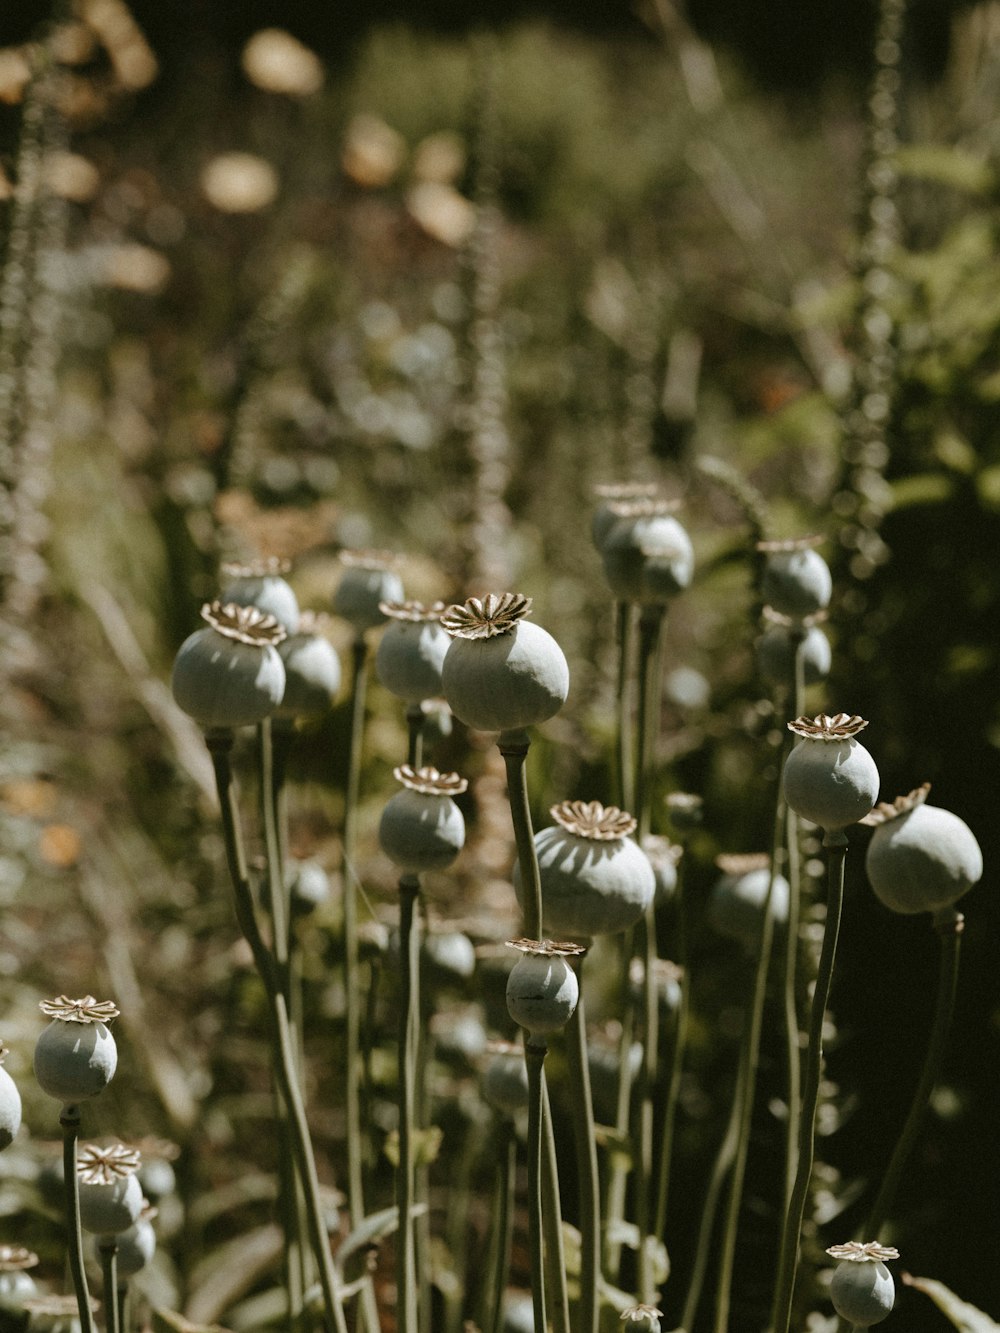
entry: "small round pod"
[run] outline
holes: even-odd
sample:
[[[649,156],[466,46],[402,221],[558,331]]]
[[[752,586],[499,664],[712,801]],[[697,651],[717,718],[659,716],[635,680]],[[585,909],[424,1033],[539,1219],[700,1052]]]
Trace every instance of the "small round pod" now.
[[[802,716],[786,725],[800,739],[786,759],[782,776],[782,785],[786,802],[794,812],[829,832],[842,829],[857,822],[872,809],[878,796],[879,774],[872,756],[854,737],[869,724],[857,715],[839,713],[832,716],[823,714],[811,719]]]
[[[80,1149],[77,1165],[81,1225],[86,1231],[99,1236],[110,1236],[127,1230],[138,1220],[145,1202],[137,1173],[142,1158],[139,1151],[120,1142],[105,1146],[90,1144]]]
[[[277,647],[287,633],[274,617],[254,608],[216,602],[202,606],[201,615],[208,625],[189,636],[178,650],[173,669],[172,690],[176,703],[206,731],[225,730],[258,723],[270,716],[283,697],[286,673]]]
[[[318,613],[302,612],[297,628],[277,645],[285,670],[285,686],[281,700],[274,710],[274,717],[290,720],[298,718],[319,718],[329,712],[340,687],[342,675],[339,656],[323,631],[329,619]]]
[[[699,795],[687,792],[672,792],[663,799],[668,817],[678,833],[689,833],[700,827],[703,821],[703,798]]]
[[[218,599],[221,603],[252,607],[272,616],[291,636],[298,631],[300,619],[300,611],[296,595],[284,576],[290,572],[291,562],[271,557],[247,563],[223,563],[222,572],[225,585]]]
[[[625,1333],[661,1333],[663,1313],[659,1308],[643,1303],[624,1310],[620,1316]]]
[[[0,1244],[0,1311],[11,1314],[19,1313],[23,1308],[23,1302],[37,1294],[37,1285],[27,1270],[37,1266],[39,1259],[35,1253],[20,1245]]]
[[[294,863],[294,869],[289,881],[289,899],[293,915],[304,916],[314,911],[330,898],[332,893],[329,875],[317,860],[302,860]]]
[[[804,682],[807,686],[819,683],[828,676],[832,662],[830,642],[825,633],[817,624],[799,626],[784,617],[777,618],[765,607],[765,614],[770,622],[755,644],[755,658],[760,678],[772,688],[792,688],[794,684],[797,652],[801,652]]]
[[[653,900],[656,877],[648,857],[631,837],[638,824],[634,817],[613,806],[605,807],[600,802],[566,801],[552,807],[550,813],[556,824],[540,831],[534,837],[542,888],[543,928],[558,938],[590,940],[593,936],[620,933],[636,923]],[[515,865],[513,877],[515,891],[523,907],[523,889],[519,865]]]
[[[677,505],[673,501],[657,499],[640,499],[613,503],[611,507],[616,519],[601,547],[605,577],[616,598],[624,601],[648,603],[664,603],[688,587],[693,576],[694,552],[687,532],[673,515]]]
[[[655,881],[654,901],[658,908],[671,901],[675,895],[679,879],[678,868],[684,850],[682,846],[661,835],[648,835],[642,839],[641,846],[653,869]]]
[[[114,1241],[117,1251],[117,1274],[119,1278],[129,1278],[136,1275],[150,1263],[155,1253],[157,1242],[155,1230],[152,1224],[152,1218],[156,1213],[156,1209],[144,1207],[139,1217],[130,1227],[114,1236]]]
[[[893,1310],[895,1291],[893,1279],[883,1260],[898,1258],[898,1250],[873,1243],[848,1242],[848,1244],[830,1247],[826,1252],[840,1261],[834,1271],[830,1287],[830,1296],[835,1310],[840,1317],[857,1327],[870,1327],[884,1320]]]
[[[545,721],[559,711],[569,692],[569,670],[557,641],[542,628],[524,619],[531,609],[531,599],[519,594],[503,593],[468,599],[463,606],[451,605],[441,620],[452,639],[443,664],[442,677],[443,691],[454,714],[473,729],[488,732],[521,730]]]
[[[463,932],[443,926],[434,926],[426,931],[423,936],[421,949],[428,985],[462,985],[474,976],[476,961],[475,948],[468,936]]]
[[[490,1106],[502,1115],[512,1118],[527,1108],[528,1096],[528,1085],[526,1064],[522,1047],[518,1043],[491,1040],[486,1047],[486,1061],[482,1072],[481,1083],[483,1095]]]
[[[52,1020],[40,1035],[35,1045],[33,1065],[36,1079],[44,1092],[64,1104],[74,1104],[95,1097],[108,1085],[116,1070],[117,1052],[115,1040],[107,1025],[120,1012],[112,1002],[99,1002],[89,995],[75,1000],[63,995],[53,1000],[39,1002],[40,1010]]]
[[[653,987],[661,1014],[668,1019],[677,1012],[681,1004],[684,969],[669,959],[654,958],[652,972]],[[631,994],[637,1003],[641,1002],[644,992],[645,963],[642,958],[634,957],[629,964],[629,985]]]
[[[413,874],[444,869],[452,863],[465,843],[465,819],[453,798],[467,790],[468,782],[455,773],[441,773],[431,766],[414,770],[409,764],[394,768],[394,776],[404,788],[391,797],[383,811],[379,827],[379,842],[383,851],[404,873]]]
[[[568,959],[586,952],[584,948],[574,943],[530,940],[522,938],[508,943],[522,954],[509,973],[506,988],[507,1007],[510,1017],[529,1033],[529,1039],[545,1037],[562,1029],[575,1011],[579,996],[578,979]]]
[[[339,559],[344,567],[342,577],[334,595],[332,606],[334,613],[349,622],[358,636],[383,624],[386,618],[380,604],[404,601],[404,591],[402,581],[394,566],[396,558],[391,552],[375,550],[341,551]]]
[[[982,853],[976,837],[962,819],[947,810],[926,804],[929,782],[890,803],[880,803],[861,822],[876,828],[866,855],[866,871],[874,893],[885,906],[903,915],[937,911],[954,905],[981,877],[983,869]]]
[[[2,1067],[8,1051],[0,1041],[0,1151],[9,1146],[20,1128],[22,1117],[22,1105],[19,1090],[9,1073]]]
[[[763,929],[765,909],[770,891],[771,916],[774,923],[782,926],[787,923],[790,891],[787,879],[775,872],[772,883],[771,859],[767,853],[737,855],[722,854],[716,858],[716,865],[723,873],[712,888],[707,911],[708,919],[717,932],[743,945],[748,952],[758,949]]]
[[[608,483],[595,486],[594,493],[598,501],[592,516],[591,529],[592,540],[597,550],[601,551],[608,534],[621,517],[613,508],[617,504],[639,501],[651,501],[657,498],[659,487],[654,483]]]
[[[388,622],[376,650],[375,671],[380,683],[393,694],[408,704],[417,705],[442,693],[442,668],[451,640],[440,622],[446,608],[442,601],[428,605],[414,601],[383,602],[380,608]]]
[[[814,535],[797,539],[758,542],[756,549],[765,556],[761,593],[763,602],[782,615],[798,620],[814,615],[828,606],[832,593],[832,576],[828,565],[815,548],[823,539]]]

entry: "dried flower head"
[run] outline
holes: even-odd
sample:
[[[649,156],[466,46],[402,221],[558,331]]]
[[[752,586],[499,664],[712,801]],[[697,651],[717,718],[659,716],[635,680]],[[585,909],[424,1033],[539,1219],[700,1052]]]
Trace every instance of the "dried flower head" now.
[[[675,513],[680,507],[680,501],[655,495],[611,501],[609,507],[613,515],[617,518],[636,519],[669,516]]]
[[[25,1299],[22,1303],[23,1310],[29,1314],[34,1322],[34,1318],[59,1320],[76,1318],[79,1311],[78,1301],[76,1295],[65,1295],[49,1294]],[[95,1313],[100,1309],[100,1304],[94,1297],[89,1298],[91,1311]]]
[[[133,1146],[138,1150],[143,1159],[155,1159],[161,1161],[174,1161],[180,1156],[181,1148],[177,1143],[156,1136],[148,1135],[136,1140]]]
[[[812,534],[798,538],[760,540],[756,545],[757,551],[763,553],[789,553],[811,549],[820,545],[825,540],[821,534]]]
[[[859,821],[862,824],[875,827],[888,822],[914,809],[924,803],[931,789],[931,782],[925,782],[905,795],[899,795],[892,803],[884,802],[878,803],[871,812]]]
[[[856,1262],[880,1262],[899,1258],[899,1252],[895,1247],[883,1246],[875,1242],[864,1243],[853,1241],[845,1244],[837,1245],[827,1248],[826,1253],[838,1260]]]
[[[700,822],[703,808],[703,798],[697,794],[685,792],[674,792],[669,794],[663,799],[669,815],[678,825],[682,824],[686,826]]]
[[[554,941],[550,939],[536,940],[522,937],[506,942],[508,946],[525,954],[549,957],[569,957],[583,955],[586,951],[586,946],[570,942],[560,941]]]
[[[77,1164],[77,1173],[80,1183],[94,1185],[110,1185],[135,1173],[141,1164],[141,1155],[138,1149],[118,1142],[109,1145],[87,1144],[80,1149]]]
[[[488,1056],[520,1056],[523,1052],[523,1048],[519,1043],[500,1039],[491,1039],[486,1042],[483,1053]]]
[[[768,624],[780,626],[784,628],[809,629],[815,626],[823,624],[828,618],[828,611],[824,608],[820,609],[811,614],[798,618],[787,615],[770,606],[765,605],[762,610],[762,620]]]
[[[642,839],[642,848],[655,869],[665,868],[677,865],[682,858],[684,853],[683,846],[662,835],[648,835]]]
[[[44,1000],[39,1002],[39,1009],[49,1018],[86,1024],[93,1023],[107,1023],[117,1017],[120,1012],[113,1002],[109,1001],[98,1002],[93,996],[87,995],[79,999],[72,999],[63,994],[53,1000]]]
[[[401,602],[383,601],[379,603],[379,609],[387,618],[411,623],[429,623],[440,622],[447,606],[442,600],[427,604],[418,601],[408,600]]]
[[[849,715],[845,713],[838,713],[834,715],[821,714],[811,719],[804,716],[787,723],[788,729],[798,736],[809,739],[833,742],[840,742],[856,735],[868,726],[868,721],[857,715]]]
[[[637,821],[633,816],[615,806],[605,806],[597,801],[585,802],[577,800],[567,800],[552,806],[549,811],[553,819],[566,831],[577,836],[596,841],[613,841],[631,835],[637,826]]]
[[[663,1318],[663,1311],[649,1304],[642,1303],[625,1309],[620,1316],[621,1321],[627,1325],[634,1324],[641,1324],[647,1327],[651,1320]]]
[[[243,579],[273,577],[282,577],[291,572],[292,565],[290,560],[274,556],[244,562],[236,561],[224,562],[221,567],[221,574],[228,579]]]
[[[415,770],[409,765],[403,765],[393,769],[393,776],[407,789],[425,794],[455,796],[467,791],[468,781],[454,772],[442,773],[432,766],[426,766]]]
[[[300,615],[297,633],[301,635],[324,635],[329,631],[331,624],[331,617],[324,612],[312,610],[303,610]]]
[[[671,960],[659,958],[654,958],[652,964],[651,975],[656,985],[665,986],[682,981],[684,976],[684,968]],[[633,985],[638,986],[642,984],[645,974],[645,963],[642,957],[633,957],[629,964],[629,980]]]
[[[741,877],[770,867],[770,856],[766,853],[748,853],[744,854],[720,854],[715,859],[715,866],[725,874],[736,877]]]
[[[36,1266],[39,1261],[38,1255],[21,1245],[0,1244],[0,1273],[7,1272],[22,1271]]]
[[[215,601],[202,606],[200,616],[213,628],[226,637],[253,646],[277,645],[288,636],[285,627],[279,623],[275,617],[252,606],[242,606],[235,603],[222,603]]]
[[[397,564],[397,557],[395,553],[384,549],[360,549],[356,550],[342,550],[338,557],[344,566],[376,571],[382,571],[394,569]]]
[[[658,488],[657,483],[625,482],[619,483],[606,483],[598,484],[593,487],[593,494],[602,499],[617,502],[635,501],[645,499],[654,499],[658,494]]]
[[[519,593],[489,594],[482,598],[470,598],[463,605],[455,604],[446,609],[441,618],[442,625],[452,637],[468,639],[486,639],[510,632],[516,627],[518,622],[531,612],[532,599]]]

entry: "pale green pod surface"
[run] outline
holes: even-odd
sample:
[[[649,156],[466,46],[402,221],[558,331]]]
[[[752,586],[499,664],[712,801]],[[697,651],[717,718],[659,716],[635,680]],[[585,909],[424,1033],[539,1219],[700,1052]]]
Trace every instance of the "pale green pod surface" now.
[[[386,618],[379,603],[402,601],[404,596],[403,584],[398,574],[390,568],[359,563],[347,564],[333,599],[333,612],[348,621],[358,635],[383,624]]]
[[[470,727],[486,732],[518,730],[543,722],[556,714],[568,696],[569,674],[567,662],[556,640],[538,625],[520,620],[510,631],[488,638],[454,638],[444,660],[442,679],[443,691],[454,714]]]
[[[516,1048],[508,1051],[493,1052],[490,1057],[482,1076],[482,1089],[485,1099],[494,1109],[507,1116],[513,1117],[527,1106],[528,1094],[527,1071],[523,1052]]]
[[[982,854],[977,839],[962,819],[947,810],[922,803],[877,825],[866,854],[866,870],[873,890],[881,902],[893,911],[906,914],[933,912],[952,905],[981,879],[983,868]]]
[[[0,1273],[0,1311],[15,1313],[22,1311],[24,1301],[38,1295],[38,1288],[30,1274],[22,1270]]]
[[[619,600],[658,602],[669,598],[689,585],[693,574],[694,556],[690,538],[679,522],[670,515],[663,513],[619,518],[605,538],[601,551],[605,576],[612,591]]]
[[[786,802],[797,814],[827,830],[843,829],[864,817],[873,807],[878,796],[879,778],[877,767],[869,752],[851,736],[838,740],[801,739],[791,751],[784,766],[782,781]]]
[[[767,555],[761,590],[764,603],[784,615],[797,619],[812,615],[828,606],[832,593],[832,575],[826,562],[816,549],[807,548],[772,552]]]
[[[277,649],[270,644],[248,644],[222,635],[207,626],[189,636],[179,650],[173,667],[172,690],[176,703],[205,730],[226,729],[258,723],[271,714],[282,699],[285,683],[285,669]]]
[[[893,1310],[895,1292],[893,1278],[883,1262],[867,1261],[861,1262],[846,1260],[837,1265],[831,1282],[830,1295],[835,1310],[842,1318],[859,1327],[869,1327],[884,1320]]]
[[[742,874],[724,874],[714,885],[708,904],[708,919],[716,931],[752,950],[759,945],[764,921],[764,911],[772,873],[768,867],[761,867]],[[775,876],[771,897],[771,918],[778,926],[787,923],[790,891],[787,880],[779,874]]]
[[[475,948],[468,936],[459,931],[429,931],[422,939],[422,953],[429,983],[460,983],[468,980],[474,975],[476,962]]]
[[[21,1097],[14,1081],[6,1070],[0,1067],[0,1151],[9,1146],[20,1128],[22,1115]]]
[[[577,939],[622,932],[639,921],[654,896],[656,881],[650,860],[630,836],[601,841],[578,835],[556,825],[539,831],[534,838],[542,886],[544,932],[556,938]],[[523,907],[522,888],[519,866],[515,865],[513,876],[515,891]]]
[[[109,1235],[128,1230],[139,1218],[143,1205],[142,1189],[137,1176],[133,1173],[106,1184],[88,1183],[81,1180],[79,1184],[81,1226],[89,1232],[98,1235]]]
[[[761,677],[768,685],[792,688],[795,676],[796,640],[791,630],[783,625],[773,625],[760,636],[755,647],[756,664]],[[830,672],[832,657],[829,640],[821,628],[814,625],[807,630],[801,646],[805,685],[812,685],[824,680]]]
[[[331,888],[329,876],[321,864],[314,860],[305,860],[296,863],[289,887],[290,903],[293,912],[304,915],[314,910],[331,897]]]
[[[46,1094],[65,1104],[83,1101],[98,1095],[109,1083],[115,1072],[117,1061],[117,1050],[114,1038],[104,1023],[81,1023],[53,1019],[40,1035],[34,1049],[34,1072],[39,1085]]]
[[[144,1157],[138,1169],[137,1173],[144,1196],[153,1203],[173,1193],[176,1188],[176,1175],[170,1162],[160,1157]]]
[[[393,796],[384,808],[379,827],[379,840],[382,850],[403,872],[414,873],[443,869],[450,865],[464,845],[465,835],[464,818],[459,808],[449,796],[404,789]]]
[[[259,574],[253,573],[236,577],[225,587],[218,600],[224,604],[231,603],[242,606],[251,606],[271,616],[284,627],[289,635],[296,633],[300,618],[300,609],[295,592],[283,577],[277,574]]]
[[[133,1225],[115,1236],[117,1247],[117,1273],[119,1277],[132,1277],[146,1267],[152,1259],[156,1249],[156,1235],[152,1224],[145,1217],[140,1217]]]
[[[563,1028],[575,1010],[580,995],[576,974],[563,956],[526,952],[515,964],[508,977],[506,995],[508,1011],[512,1019],[532,1035],[548,1035]]]
[[[383,686],[400,699],[413,705],[442,694],[442,666],[451,641],[439,621],[391,619],[379,643],[375,660],[376,675]]]
[[[503,1320],[503,1333],[536,1333],[532,1296],[528,1295],[508,1292],[505,1298]]]
[[[321,717],[331,709],[341,682],[341,665],[337,652],[324,636],[313,633],[292,633],[277,646],[285,671],[285,684],[282,698],[274,710],[274,716],[287,719]]]

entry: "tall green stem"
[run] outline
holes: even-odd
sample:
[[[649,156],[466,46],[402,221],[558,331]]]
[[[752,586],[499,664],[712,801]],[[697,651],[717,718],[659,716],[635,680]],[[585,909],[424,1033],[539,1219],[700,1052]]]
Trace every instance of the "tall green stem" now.
[[[616,746],[618,799],[621,808],[630,811],[634,810],[634,772],[631,693],[631,661],[633,653],[633,623],[631,602],[617,600],[614,605],[614,635],[618,650],[617,661],[617,727]]]
[[[801,1081],[801,1055],[798,1001],[798,960],[802,886],[798,815],[786,806],[785,817],[785,838],[789,892],[788,914],[783,975],[784,1019],[786,1050],[786,1103],[787,1107],[784,1200],[785,1210],[790,1200],[797,1166],[800,1125]],[[804,653],[805,631],[800,631],[796,639],[796,645],[791,718],[798,718],[805,713],[805,674]],[[789,734],[786,738],[785,755],[793,742]]]
[[[85,1269],[79,1199],[79,1188],[77,1170],[77,1147],[80,1123],[80,1107],[75,1104],[67,1104],[62,1107],[59,1120],[63,1131],[63,1165],[66,1201],[68,1258],[77,1300],[82,1333],[97,1333],[89,1293]]]
[[[481,1317],[482,1333],[503,1333],[503,1299],[507,1285],[512,1232],[517,1142],[512,1121],[506,1119],[502,1122],[498,1135],[493,1216],[487,1268],[487,1279],[483,1286],[483,1307]]]
[[[537,940],[541,939],[543,917],[541,881],[534,844],[526,771],[526,760],[530,744],[530,736],[523,730],[501,732],[498,743],[506,768],[509,799],[523,893],[523,930],[526,938]]]
[[[528,1079],[528,1124],[527,1137],[529,1250],[534,1326],[536,1333],[544,1333],[548,1326],[546,1315],[544,1248],[543,1239],[542,1169],[543,1067],[547,1048],[529,1039],[524,1046]]]
[[[116,1240],[103,1237],[99,1245],[103,1282],[104,1301],[106,1312],[106,1333],[121,1333],[120,1312],[117,1297],[117,1260],[118,1248]]]
[[[399,1084],[399,1164],[397,1174],[397,1198],[399,1210],[399,1224],[397,1244],[397,1322],[400,1333],[417,1333],[417,1284],[413,1219],[414,1173],[415,1080],[419,1015],[419,932],[416,909],[420,885],[416,875],[403,875],[400,880],[400,930],[401,996],[399,1022],[398,1080]]]
[[[407,762],[412,769],[417,770],[423,765],[423,738],[425,719],[425,715],[420,703],[409,705],[406,711],[406,717],[408,729],[408,757]]]
[[[601,1273],[600,1195],[592,1100],[587,1053],[586,1027],[582,983],[582,958],[576,963],[580,984],[580,997],[567,1029],[566,1054],[570,1081],[569,1092],[572,1106],[577,1168],[577,1184],[580,1213],[581,1252],[580,1299],[574,1333],[597,1333],[599,1316],[599,1285]]]
[[[680,969],[680,1000],[675,1022],[674,1039],[663,1116],[659,1154],[654,1233],[661,1241],[665,1239],[674,1133],[688,1029],[690,1008],[690,991],[687,946],[686,912],[684,898],[684,859],[682,855],[677,868],[677,881],[674,898],[675,908],[675,939],[674,958]]]
[[[546,1078],[543,1068],[541,1077],[542,1085],[542,1201],[543,1209],[542,1226],[545,1255],[550,1313],[554,1333],[571,1333],[560,1193],[553,1122]]]
[[[804,1074],[798,1162],[795,1180],[785,1219],[780,1252],[773,1327],[774,1333],[788,1333],[798,1264],[800,1232],[814,1162],[816,1109],[818,1105],[823,1056],[823,1025],[829,997],[842,911],[845,861],[848,843],[844,830],[828,830],[823,840],[828,856],[827,916],[810,1015],[809,1038]]]

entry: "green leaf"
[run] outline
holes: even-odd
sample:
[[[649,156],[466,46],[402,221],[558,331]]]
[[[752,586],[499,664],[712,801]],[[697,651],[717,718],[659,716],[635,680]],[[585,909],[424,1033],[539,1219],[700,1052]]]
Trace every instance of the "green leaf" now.
[[[904,1273],[901,1278],[905,1284],[923,1292],[932,1300],[960,1333],[1000,1333],[1000,1325],[986,1314],[970,1304],[962,1300],[941,1282],[933,1279],[912,1276]]]

